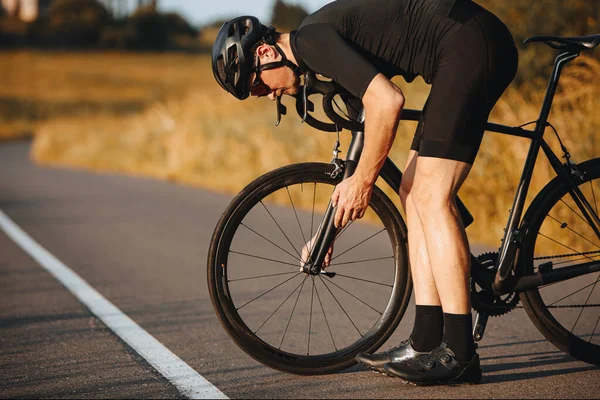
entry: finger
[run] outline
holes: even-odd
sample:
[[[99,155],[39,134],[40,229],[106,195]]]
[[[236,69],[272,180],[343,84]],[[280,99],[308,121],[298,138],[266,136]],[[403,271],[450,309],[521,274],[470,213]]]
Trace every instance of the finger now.
[[[344,209],[341,207],[336,210],[334,221],[334,226],[338,229],[341,225],[344,213]]]
[[[305,245],[302,249],[301,253],[300,268],[300,273],[303,269],[303,265],[305,264],[307,257],[307,246]]]
[[[341,228],[345,227],[349,220],[351,216],[352,210],[347,210],[349,211],[345,211],[343,216]]]
[[[353,221],[357,220],[359,217],[360,219],[359,215],[360,211],[356,209],[354,211],[353,209],[352,215],[350,219]]]
[[[340,194],[339,188],[337,186],[331,198],[333,208],[334,207],[336,207],[339,200]]]

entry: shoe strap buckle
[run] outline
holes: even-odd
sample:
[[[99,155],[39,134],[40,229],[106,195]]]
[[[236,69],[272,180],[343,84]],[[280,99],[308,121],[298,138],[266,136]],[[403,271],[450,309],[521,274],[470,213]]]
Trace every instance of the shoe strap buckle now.
[[[451,362],[452,360],[452,356],[449,354],[442,354],[440,357],[440,362],[444,363],[442,364],[447,364]]]

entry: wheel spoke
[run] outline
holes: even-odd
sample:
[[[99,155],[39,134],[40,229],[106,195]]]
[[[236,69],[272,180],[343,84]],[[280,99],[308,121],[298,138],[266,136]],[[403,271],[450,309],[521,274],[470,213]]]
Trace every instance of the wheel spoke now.
[[[599,274],[586,300],[585,305],[587,305],[592,294],[598,283],[600,279],[600,274]],[[582,307],[577,319],[574,324],[572,330],[571,328],[571,333],[572,333],[580,318],[585,308],[583,307]]]
[[[329,282],[358,301],[371,309],[376,312],[380,315],[382,315],[382,312],[376,309],[367,303],[351,293],[350,292],[334,282],[330,278]]]
[[[368,262],[385,260],[394,259],[394,256],[389,256],[387,257],[383,257],[367,259],[354,261],[345,262],[333,264],[330,264],[330,267],[339,266],[343,265],[361,263]]]
[[[374,284],[388,287],[393,288],[393,285],[387,284],[382,283],[378,282],[350,276],[338,273],[336,273],[336,277],[342,277],[355,280],[361,281]]]
[[[314,182],[313,193],[313,200],[311,218],[311,240],[313,236],[314,212],[315,212],[316,193],[316,182]]]
[[[541,232],[538,232],[540,236],[544,237],[576,253],[571,254],[574,256],[580,255],[583,255],[583,252],[579,251],[576,250],[571,247],[564,244],[544,234],[540,231]],[[592,261],[596,261],[594,259],[588,256],[586,256],[586,258]]]
[[[284,300],[269,316],[259,327],[254,333],[256,334],[274,315],[287,301],[296,291],[299,287],[303,284],[304,280],[299,284],[293,290]]]
[[[581,219],[589,226],[591,227],[591,226],[587,220],[576,211],[561,198],[560,201],[564,204],[575,214]]]
[[[283,273],[280,273],[265,275],[258,276],[254,277],[240,278],[236,279],[228,280],[228,283],[239,281],[243,281],[257,279],[269,277],[279,276],[284,275],[288,275],[298,273],[296,272],[287,272]]]
[[[280,283],[274,287],[270,289],[258,296],[244,304],[236,309],[236,311],[238,311],[247,305],[251,303],[265,295],[277,288],[288,282],[296,277],[302,273],[298,272],[297,274]]]
[[[589,284],[564,297],[554,302],[547,306],[547,307],[551,307],[560,302],[571,296],[572,296],[586,289],[595,284],[595,282],[593,282]],[[548,286],[543,286],[546,287]]]
[[[290,245],[294,250],[298,256],[298,257],[301,261],[302,258],[287,235],[284,231],[271,213],[265,205],[261,200],[260,202],[271,218],[277,226],[286,239]]]
[[[590,339],[588,341],[590,344],[600,321],[600,315],[597,320],[591,335],[590,334]]]
[[[332,258],[331,261],[333,261],[343,255],[354,249],[360,245],[375,237],[386,230],[385,228],[381,229],[381,230],[367,238],[355,245],[343,252]]]
[[[568,230],[572,232],[586,241],[598,248],[600,248],[598,245],[574,230],[565,223],[567,222],[562,222],[555,218],[549,214],[548,215],[549,217],[558,223],[562,225],[565,224],[565,226]]]
[[[241,226],[243,226],[249,230],[265,240],[284,252],[289,255],[295,260],[297,260],[295,256],[290,253],[289,252],[270,240],[265,237],[261,234],[256,231],[243,223],[240,223]]]
[[[320,304],[320,307],[322,311],[332,342],[335,350],[337,351],[338,349],[335,342],[327,317],[325,312],[324,307],[319,294],[318,290],[315,284],[315,291],[317,295],[318,300]]]
[[[307,356],[310,355],[310,344],[311,332],[312,324],[313,304],[315,289],[315,287],[314,276],[311,276],[312,285],[311,296],[310,310],[309,317],[308,338],[307,351]]]
[[[592,183],[592,181],[589,181],[592,193],[594,203],[594,207],[596,211],[597,216],[598,214],[598,209],[595,195],[594,186]]]
[[[286,190],[288,194],[289,199],[297,221],[302,237],[305,244],[307,242],[300,223],[298,215],[296,211],[295,206],[290,193],[289,190],[289,189],[286,185]]]
[[[241,252],[230,250],[230,253],[241,255],[248,257],[259,259],[285,265],[287,266],[291,266],[295,268],[299,268],[299,265],[294,264],[287,262],[279,260],[267,258],[261,256],[253,255]]]
[[[338,240],[343,234],[343,233],[347,231],[350,226],[351,226],[354,221],[350,220],[345,227],[336,235],[335,240]]]
[[[568,260],[556,263],[553,263],[553,266],[561,265],[569,263],[574,263],[578,261],[586,260],[590,258],[587,256],[584,257],[579,258],[572,260]],[[595,260],[597,259],[592,259]],[[572,264],[574,265],[576,264]]]
[[[344,308],[340,303],[337,298],[333,293],[321,276],[319,275],[320,280],[321,280],[325,287],[329,292],[340,307],[348,319],[354,327],[361,337],[363,337],[362,333],[360,331]]]
[[[279,346],[280,350],[282,346],[287,332],[292,318],[295,310],[304,285],[306,281],[307,277],[308,276],[305,276],[301,284],[301,286],[293,308],[289,318],[283,335]]]

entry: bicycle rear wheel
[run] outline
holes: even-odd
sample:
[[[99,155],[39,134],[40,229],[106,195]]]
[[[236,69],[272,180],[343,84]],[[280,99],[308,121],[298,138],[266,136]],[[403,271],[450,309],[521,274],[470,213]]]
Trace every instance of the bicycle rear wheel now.
[[[555,177],[536,197],[529,208],[524,219],[527,231],[519,264],[525,274],[535,273],[546,268],[559,269],[594,260],[600,260],[600,239],[569,194],[568,187]],[[600,365],[600,273],[596,272],[544,286],[520,294],[523,305],[529,316],[541,333],[558,348],[578,359],[593,364]],[[600,207],[600,158],[577,165],[584,178],[578,181],[578,187],[597,214]],[[552,267],[547,263],[552,261]]]
[[[406,228],[394,204],[381,190],[375,187],[365,219],[350,224],[337,235],[331,264],[327,271],[336,273],[335,277],[308,276],[300,272],[300,256],[302,247],[315,234],[323,213],[335,186],[341,179],[331,179],[332,164],[304,163],[281,168],[262,176],[245,188],[230,204],[215,229],[210,248],[208,262],[208,283],[211,299],[217,315],[225,330],[244,351],[258,361],[276,369],[297,374],[321,374],[334,372],[352,366],[357,353],[374,351],[388,339],[402,318],[410,298],[411,289],[406,244]]]

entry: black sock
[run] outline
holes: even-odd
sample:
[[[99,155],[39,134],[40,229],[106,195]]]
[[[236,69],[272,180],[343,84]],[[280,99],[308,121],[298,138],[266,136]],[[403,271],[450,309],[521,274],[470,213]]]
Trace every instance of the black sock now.
[[[473,327],[471,314],[455,314],[443,313],[444,323],[444,339],[448,346],[454,353],[458,361],[463,362],[467,362],[471,360],[475,354],[475,346],[472,331]]]
[[[442,343],[444,322],[442,306],[417,305],[416,308],[414,328],[410,336],[413,348],[419,352],[428,352],[438,347]]]

